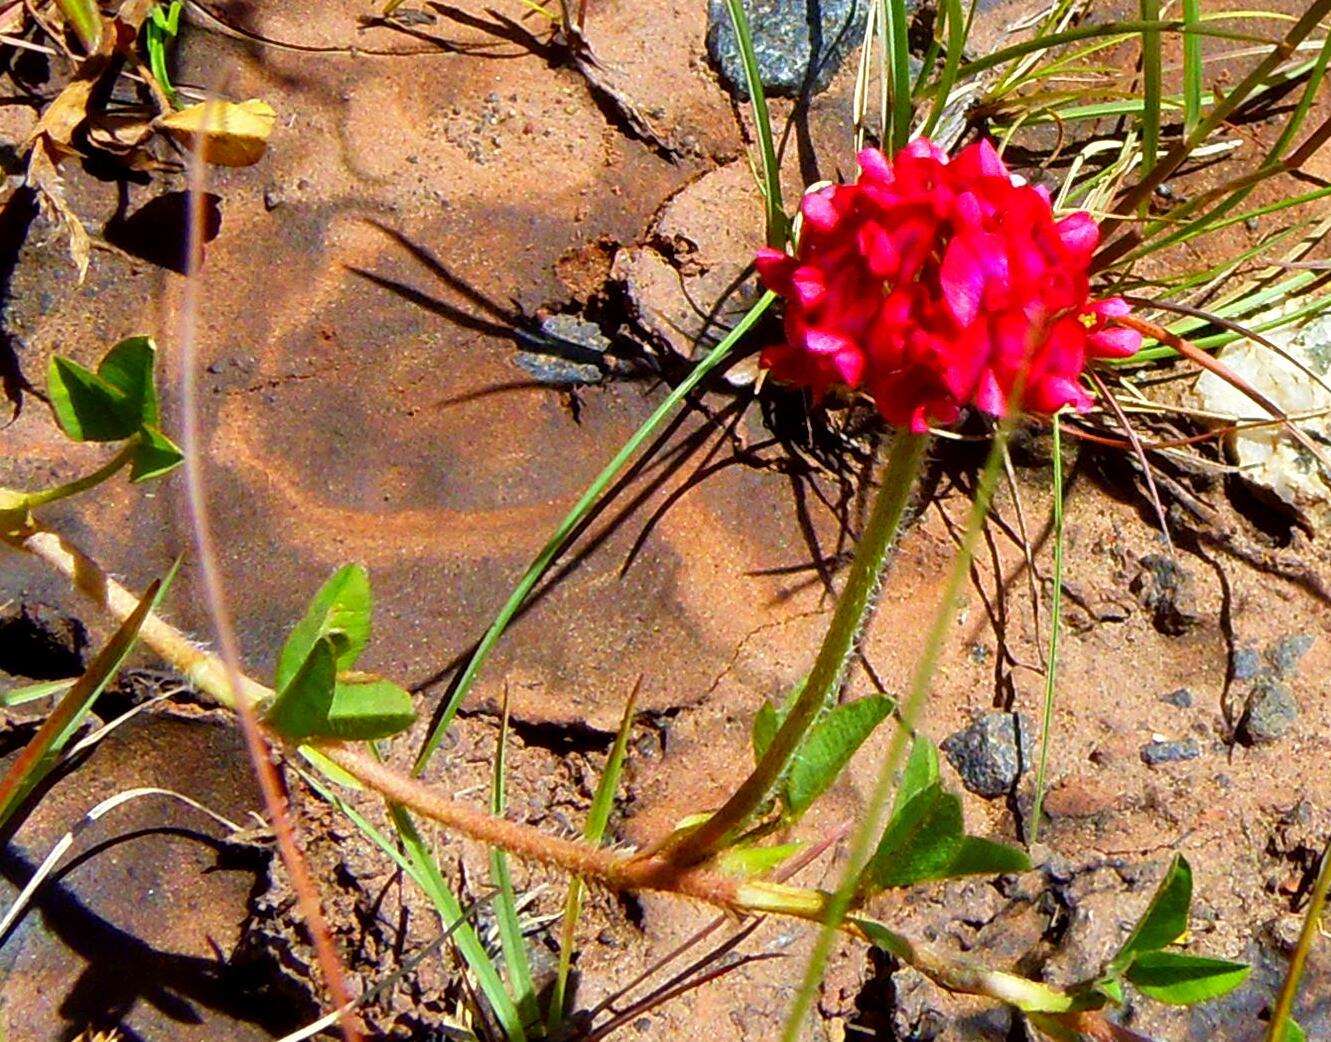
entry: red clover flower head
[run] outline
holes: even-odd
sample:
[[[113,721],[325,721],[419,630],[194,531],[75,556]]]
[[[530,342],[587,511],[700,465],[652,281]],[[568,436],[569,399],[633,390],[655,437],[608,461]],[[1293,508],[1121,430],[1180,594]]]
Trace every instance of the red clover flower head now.
[[[1048,190],[1010,174],[993,145],[983,139],[951,157],[922,137],[891,158],[872,148],[859,153],[860,177],[854,184],[826,186],[804,195],[802,228],[795,256],[769,247],[758,252],[757,267],[764,285],[785,298],[785,343],[765,349],[761,362],[779,380],[810,388],[819,398],[834,384],[867,391],[888,423],[918,431],[954,422],[967,405],[999,418],[1012,406],[1047,415],[1066,405],[1083,412],[1092,401],[1078,379],[1090,359],[1129,357],[1141,346],[1140,334],[1111,323],[1129,310],[1122,298],[1091,299],[1088,272],[1100,231],[1090,214],[1080,211],[1055,219]]]

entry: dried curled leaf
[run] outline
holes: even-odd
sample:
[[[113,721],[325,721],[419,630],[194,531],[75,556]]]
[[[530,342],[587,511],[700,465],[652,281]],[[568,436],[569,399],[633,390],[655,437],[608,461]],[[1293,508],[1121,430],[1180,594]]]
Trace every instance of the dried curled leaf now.
[[[70,254],[76,265],[80,284],[85,277],[91,250],[91,239],[82,222],[66,201],[63,181],[56,166],[61,156],[54,149],[49,138],[43,135],[34,142],[28,164],[27,183],[36,192],[39,204],[51,217],[61,223],[69,236]]]
[[[202,145],[203,158],[210,163],[227,166],[246,166],[257,162],[262,156],[276,121],[276,112],[265,102],[257,98],[238,103],[211,101],[200,103],[163,116],[158,122],[158,126],[187,147],[196,148]]]

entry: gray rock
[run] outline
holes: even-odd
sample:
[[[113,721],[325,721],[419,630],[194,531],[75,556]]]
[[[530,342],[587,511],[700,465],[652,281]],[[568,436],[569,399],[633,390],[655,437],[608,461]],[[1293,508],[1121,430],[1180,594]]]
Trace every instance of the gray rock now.
[[[1296,671],[1299,661],[1311,647],[1315,640],[1315,636],[1308,634],[1291,634],[1281,639],[1267,649],[1267,659],[1277,676],[1288,677]]]
[[[760,79],[768,95],[796,97],[807,88],[811,94],[825,90],[850,52],[861,44],[867,9],[867,0],[742,0],[749,24]],[[727,88],[740,99],[748,99],[744,68],[735,31],[724,0],[709,0],[707,46],[710,57]],[[913,10],[917,0],[909,0],[908,9]]]
[[[1258,675],[1262,669],[1260,657],[1256,649],[1251,647],[1242,647],[1235,650],[1232,656],[1232,662],[1233,680],[1238,681],[1248,680]]]
[[[1161,702],[1162,701],[1180,708],[1192,708],[1194,700],[1192,692],[1187,687],[1181,687],[1170,692],[1160,695]]]
[[[1172,557],[1158,554],[1148,554],[1139,559],[1140,570],[1131,586],[1141,604],[1151,611],[1155,628],[1162,633],[1175,636],[1183,634],[1201,621],[1201,615],[1197,608],[1192,575]]]
[[[1240,732],[1247,741],[1256,744],[1273,742],[1286,735],[1296,722],[1299,713],[1298,706],[1288,686],[1272,677],[1259,677],[1254,683],[1248,701],[1246,710],[1240,724]]]
[[[594,355],[602,355],[612,347],[611,341],[604,335],[599,326],[575,314],[557,313],[543,318],[540,323],[541,332],[564,345],[569,345],[584,349]],[[592,358],[578,360],[592,361]]]
[[[1160,764],[1192,760],[1200,757],[1201,751],[1199,743],[1194,739],[1154,741],[1143,746],[1140,752],[1141,760],[1148,765],[1153,766]]]
[[[605,375],[598,365],[571,361],[558,356],[517,350],[513,356],[514,363],[521,369],[542,383],[558,386],[573,386],[599,383]]]
[[[514,355],[514,363],[541,382],[556,386],[572,386],[598,383],[604,378],[606,366],[612,361],[606,355],[612,344],[597,325],[575,314],[558,313],[540,320],[540,334],[519,331],[520,340],[539,349],[532,351],[518,350]]]
[[[1028,771],[1033,763],[1035,729],[1027,718],[1020,714],[992,712],[978,718],[970,727],[954,733],[942,742],[941,748],[967,789],[986,798],[998,797],[1010,792],[1022,773]]]

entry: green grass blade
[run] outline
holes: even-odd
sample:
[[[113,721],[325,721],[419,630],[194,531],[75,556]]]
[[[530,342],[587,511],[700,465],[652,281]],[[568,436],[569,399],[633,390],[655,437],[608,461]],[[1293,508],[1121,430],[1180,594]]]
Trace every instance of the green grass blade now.
[[[906,0],[881,0],[884,10],[885,40],[890,66],[891,104],[889,139],[892,153],[909,143],[912,114],[912,87],[909,64],[909,21]]]
[[[490,854],[492,880],[497,889],[494,908],[509,983],[516,1006],[524,1024],[533,1025],[539,1023],[539,1013],[528,954],[516,904],[516,900],[506,852],[493,847]],[[509,726],[508,700],[505,696],[493,768],[491,810],[496,817],[504,814],[506,801],[505,790],[507,741]]]
[[[788,235],[789,228],[782,200],[779,165],[770,123],[770,115],[758,67],[748,20],[741,0],[725,0],[735,30],[750,99],[762,158],[766,237],[768,245],[777,248],[784,246]]]
[[[595,792],[583,830],[583,837],[589,844],[599,845],[603,838],[618,788],[632,726],[638,689],[636,685],[625,707],[620,726]],[[576,929],[582,906],[583,883],[580,877],[573,877],[569,882],[562,922],[559,959],[555,979],[551,989],[547,1020],[547,1035],[553,1037],[564,1020],[567,997],[567,986],[576,939]]]
[[[1202,37],[1195,31],[1200,24],[1200,0],[1182,0],[1182,8],[1186,31],[1183,46],[1184,134],[1191,134],[1201,119],[1203,87]]]
[[[180,565],[178,559],[166,576],[149,587],[135,610],[119,627],[91,662],[87,670],[64,694],[29,742],[12,762],[0,781],[0,825],[6,821],[55,766],[61,753],[98,697],[117,673],[133,648],[144,620],[157,607]]]
[[[957,80],[966,38],[966,20],[961,0],[940,0],[939,13],[943,19],[947,35],[946,53],[943,67],[934,88],[934,100],[922,132],[925,137],[931,136],[937,127]]]
[[[1064,505],[1061,429],[1060,419],[1057,413],[1051,419],[1052,442],[1053,512],[1053,584],[1050,619],[1049,645],[1041,731],[1040,749],[1031,822],[1030,841],[1032,845],[1037,841],[1045,792],[1047,764],[1052,732],[1052,725],[1062,621],[1063,539]]]
[[[657,428],[683,401],[704,378],[727,358],[735,345],[757,322],[775,300],[775,294],[766,292],[725,337],[667,396],[596,477],[558,526],[511,593],[465,666],[444,709],[417,758],[414,769],[417,774],[426,766],[492,650],[535,586],[561,552],[608,487]]]
[[[1141,121],[1142,161],[1142,174],[1148,174],[1155,166],[1159,149],[1162,86],[1161,61],[1161,35],[1159,29],[1144,29],[1141,35],[1143,106]],[[1143,22],[1153,24],[1159,22],[1159,0],[1140,0],[1140,13]]]
[[[390,813],[412,868],[411,875],[422,887],[446,926],[454,925],[453,942],[476,979],[481,990],[490,1004],[509,1042],[525,1042],[526,1036],[523,1021],[503,982],[500,972],[470,923],[466,919],[463,907],[443,876],[433,855],[408,812],[400,807],[390,805]]]

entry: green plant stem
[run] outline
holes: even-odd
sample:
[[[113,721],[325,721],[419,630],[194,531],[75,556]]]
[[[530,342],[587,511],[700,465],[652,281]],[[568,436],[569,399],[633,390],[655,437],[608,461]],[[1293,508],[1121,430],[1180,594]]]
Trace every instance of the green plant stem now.
[[[26,505],[29,509],[74,496],[95,487],[112,476],[131,461],[140,444],[140,435],[136,434],[126,440],[118,452],[100,468],[78,479],[47,489],[22,494]]]
[[[1266,1035],[1266,1042],[1284,1042],[1286,1026],[1291,1017],[1308,957],[1313,944],[1320,933],[1322,915],[1331,883],[1331,838],[1322,852],[1320,869],[1312,890],[1301,931],[1273,1010]]]
[[[1063,542],[1063,528],[1064,518],[1061,426],[1059,415],[1055,414],[1051,421],[1053,445],[1053,532],[1053,586],[1050,619],[1049,647],[1042,719],[1040,752],[1031,820],[1030,844],[1037,842],[1045,791],[1047,764],[1051,736],[1062,620]]]
[[[769,112],[746,13],[741,0],[726,0],[727,9],[734,28],[743,65],[763,164],[763,186],[766,238],[769,247],[782,248],[788,236],[789,228],[783,205],[779,164],[776,153]]]
[[[325,758],[385,799],[401,834],[410,838],[405,865],[416,880],[427,887],[440,910],[448,909],[447,920],[472,967],[493,969],[482,946],[412,823],[408,810],[478,841],[497,846],[511,854],[594,879],[616,889],[653,889],[699,900],[731,912],[773,913],[814,921],[827,921],[827,893],[760,881],[746,882],[708,871],[679,871],[672,865],[554,836],[454,802],[413,776],[393,771],[372,755],[350,745],[334,742],[315,747]],[[912,941],[874,921],[857,917],[842,924],[844,931],[884,947],[944,987],[1015,1004],[1021,1009],[1057,1014],[1077,1007],[1078,1000],[1066,992],[955,958]],[[4,539],[13,548],[35,554],[121,624],[134,617],[141,603],[94,562],[51,533],[40,533],[42,539]],[[142,641],[221,706],[233,706],[229,677],[217,656],[198,649],[178,630],[148,610],[139,629]],[[271,690],[242,674],[239,690],[259,700],[272,696]],[[495,974],[489,983],[505,994]]]
[[[865,623],[888,552],[896,536],[928,443],[928,437],[901,431],[893,440],[883,481],[858,542],[849,573],[813,667],[800,694],[771,743],[752,772],[719,809],[697,828],[678,834],[661,853],[679,865],[691,865],[709,856],[762,805],[807,731],[838,691],[854,644]]]
[[[765,292],[724,338],[667,396],[596,477],[558,526],[521,578],[472,654],[458,679],[448,702],[431,731],[412,769],[418,775],[428,763],[494,647],[508,626],[521,609],[532,591],[598,501],[603,492],[660,424],[706,376],[726,359],[734,347],[776,300],[773,293]]]
[[[1000,424],[979,480],[963,537],[913,675],[907,696],[902,705],[899,723],[877,775],[874,789],[861,814],[859,826],[853,835],[844,873],[823,914],[822,926],[809,959],[804,976],[788,1014],[782,1036],[783,1042],[796,1042],[825,969],[837,931],[841,929],[883,827],[905,750],[929,691],[960,591],[970,568],[974,548],[983,529],[1001,467],[1003,455],[1015,419],[1011,415]],[[1021,400],[1017,390],[1013,400]]]

